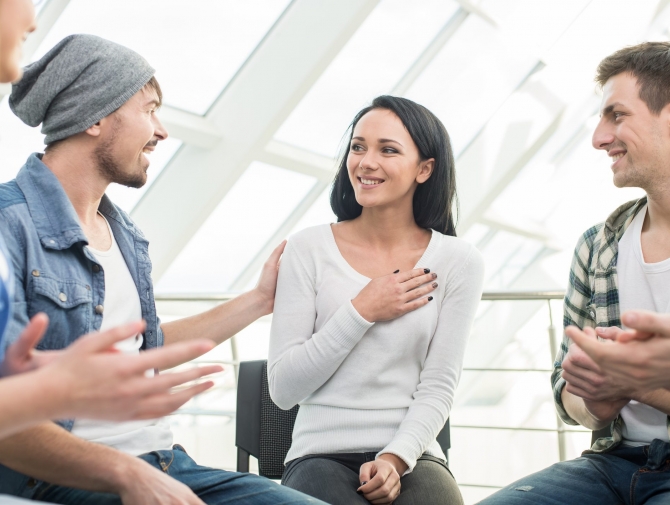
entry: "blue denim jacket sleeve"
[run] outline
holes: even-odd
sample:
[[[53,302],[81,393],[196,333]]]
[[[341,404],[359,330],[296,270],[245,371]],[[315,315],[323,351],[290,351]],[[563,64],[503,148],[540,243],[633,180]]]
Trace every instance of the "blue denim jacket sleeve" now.
[[[5,346],[16,340],[31,317],[40,312],[45,312],[50,320],[47,332],[36,348],[47,351],[65,348],[81,336],[100,329],[104,310],[104,270],[87,248],[87,241],[73,207],[55,175],[43,164],[38,156],[32,155],[15,180],[0,185],[0,233],[5,239],[15,276],[12,316],[7,328]],[[147,323],[144,338],[144,348],[163,346],[163,337],[156,311],[151,274],[151,264],[148,253],[148,242],[129,217],[104,196],[98,209],[107,219],[138,290],[143,316]],[[0,464],[0,493],[31,498],[35,487],[31,478]],[[57,423],[68,431],[72,428],[73,420],[64,420]]]
[[[7,255],[7,260],[11,263],[14,277],[13,281],[13,293],[11,315],[2,340],[3,352],[10,344],[16,340],[28,322],[27,306],[24,287],[22,282],[23,276],[23,263],[20,259],[24,255],[20,241],[14,240],[6,240],[5,244]],[[0,209],[0,234],[4,237],[17,237],[11,223],[5,216],[5,209]]]

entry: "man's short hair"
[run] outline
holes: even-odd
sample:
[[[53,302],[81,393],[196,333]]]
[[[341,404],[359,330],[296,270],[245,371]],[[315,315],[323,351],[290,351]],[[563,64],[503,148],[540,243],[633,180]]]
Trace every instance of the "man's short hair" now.
[[[603,59],[598,66],[595,80],[602,88],[610,78],[622,73],[629,73],[637,79],[640,99],[645,102],[651,112],[658,115],[661,111],[670,101],[670,42],[646,42],[637,45],[624,48]]]
[[[162,97],[163,99],[162,91],[160,85],[155,77],[156,76],[152,76],[145,86],[145,88],[149,88],[156,92],[158,99],[158,106],[159,108],[162,104]]]

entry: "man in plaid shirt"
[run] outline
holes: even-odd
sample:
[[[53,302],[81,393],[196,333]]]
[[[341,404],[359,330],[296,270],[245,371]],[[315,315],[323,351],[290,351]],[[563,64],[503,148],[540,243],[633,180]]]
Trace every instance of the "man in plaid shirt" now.
[[[620,50],[604,59],[599,65],[596,80],[603,89],[601,118],[592,138],[594,148],[606,151],[613,161],[614,184],[618,187],[641,187],[648,194],[645,198],[624,204],[612,213],[606,221],[589,229],[580,239],[575,250],[564,307],[566,333],[555,361],[552,382],[557,411],[565,423],[595,430],[610,428],[611,434],[600,438],[579,458],[557,464],[520,480],[496,493],[482,503],[490,504],[666,504],[670,503],[670,440],[669,436],[670,390],[642,388],[623,374],[607,374],[579,347],[570,343],[570,337],[613,340],[622,333],[621,313],[631,308],[670,313],[670,42],[650,42]]]

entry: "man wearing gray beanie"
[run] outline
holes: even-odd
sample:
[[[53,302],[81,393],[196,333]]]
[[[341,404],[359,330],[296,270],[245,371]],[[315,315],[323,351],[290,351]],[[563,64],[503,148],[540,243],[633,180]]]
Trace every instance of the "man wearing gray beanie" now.
[[[83,334],[142,319],[146,321],[145,331],[116,345],[119,352],[130,354],[199,337],[221,343],[261,316],[272,312],[279,260],[284,244],[278,246],[265,265],[256,289],[200,315],[162,325],[156,314],[147,241],[128,216],[107,198],[104,190],[113,182],[137,188],[145,184],[149,153],[168,135],[155,113],[162,101],[161,90],[148,63],[134,51],[95,36],[77,34],[66,38],[39,60],[25,68],[24,79],[14,85],[9,107],[28,125],[42,125],[46,146],[45,153],[31,155],[14,180],[0,186],[0,234],[4,236],[19,279],[14,309],[8,328],[10,342],[34,314],[45,311],[51,323],[39,346],[41,351],[62,349]],[[123,423],[71,419],[40,425],[0,442],[0,492],[35,500],[67,504],[145,504],[292,503],[321,503],[262,477],[198,466],[180,446],[173,445],[169,424],[161,419]]]

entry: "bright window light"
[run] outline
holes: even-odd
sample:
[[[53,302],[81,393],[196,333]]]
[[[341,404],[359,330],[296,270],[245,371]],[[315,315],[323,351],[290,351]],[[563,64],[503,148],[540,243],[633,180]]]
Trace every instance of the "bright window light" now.
[[[38,59],[65,36],[76,33],[94,34],[124,45],[140,53],[157,70],[156,76],[163,88],[165,103],[199,114],[205,113],[287,6],[290,0],[190,0],[186,2],[175,0],[116,0],[109,2],[82,0],[71,0],[69,4],[38,49],[33,59]]]
[[[275,139],[285,142],[331,157],[337,156],[338,147],[347,127],[356,113],[378,95],[389,93],[442,27],[457,10],[458,4],[451,0],[382,0],[357,31],[324,73],[302,100],[275,135]]]
[[[225,292],[272,235],[306,195],[316,182],[315,178],[259,162],[253,162],[182,251],[157,284],[157,292]]]

